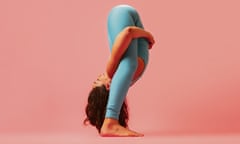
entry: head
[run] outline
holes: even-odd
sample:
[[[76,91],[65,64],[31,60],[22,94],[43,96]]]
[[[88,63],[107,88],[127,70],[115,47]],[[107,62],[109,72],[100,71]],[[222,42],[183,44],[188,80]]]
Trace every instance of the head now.
[[[109,93],[109,89],[106,85],[104,81],[104,80],[98,78],[97,82],[98,81],[100,80],[100,83],[96,84],[96,81],[94,82],[93,87],[89,94],[86,108],[85,109],[86,114],[87,118],[84,120],[84,124],[85,124],[89,123],[97,128],[98,132],[100,132],[104,119],[105,119],[106,107],[108,100]],[[121,126],[127,127],[128,117],[128,113],[127,104],[125,100],[122,106],[119,117],[119,122]]]

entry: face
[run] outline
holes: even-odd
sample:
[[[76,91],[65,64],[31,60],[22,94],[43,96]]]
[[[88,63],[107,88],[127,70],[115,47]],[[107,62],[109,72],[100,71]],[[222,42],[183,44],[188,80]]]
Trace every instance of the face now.
[[[110,82],[112,81],[108,78],[106,74],[100,74],[97,79],[98,80],[94,81],[93,86],[93,88],[98,87],[99,85],[99,87],[103,85],[105,86],[108,91],[110,87]]]

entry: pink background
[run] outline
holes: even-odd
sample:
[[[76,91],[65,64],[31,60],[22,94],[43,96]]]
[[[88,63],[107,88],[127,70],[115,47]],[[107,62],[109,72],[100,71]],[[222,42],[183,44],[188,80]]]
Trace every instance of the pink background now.
[[[195,1],[189,0],[173,0],[163,1],[153,0],[145,1],[141,0],[121,1],[105,0],[97,1],[91,0],[87,1],[67,0],[40,0],[36,1],[26,0],[9,0],[0,2],[0,133],[51,132],[75,133],[88,131],[97,132],[94,128],[82,126],[82,122],[85,116],[84,111],[88,93],[92,83],[98,74],[103,72],[109,54],[106,30],[106,18],[110,9],[117,4],[127,3],[135,7],[139,12],[146,29],[152,32],[155,37],[156,43],[151,51],[150,61],[147,71],[140,81],[129,90],[128,100],[130,111],[130,127],[144,133],[240,133],[240,127],[240,56],[240,38],[239,1],[208,0]]]

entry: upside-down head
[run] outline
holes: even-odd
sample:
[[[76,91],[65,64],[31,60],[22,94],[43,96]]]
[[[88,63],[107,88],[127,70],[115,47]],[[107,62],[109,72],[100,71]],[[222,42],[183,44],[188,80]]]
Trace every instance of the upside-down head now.
[[[100,133],[101,128],[104,120],[105,118],[106,108],[108,100],[109,95],[109,91],[104,84],[103,86],[99,86],[93,87],[89,94],[86,109],[85,107],[85,112],[87,117],[84,121],[84,124],[90,123],[91,125],[95,126],[99,133]],[[119,117],[119,124],[123,126],[123,127],[127,127],[128,126],[127,124],[129,116],[128,113],[128,109],[126,101],[124,101],[123,105],[122,105]]]

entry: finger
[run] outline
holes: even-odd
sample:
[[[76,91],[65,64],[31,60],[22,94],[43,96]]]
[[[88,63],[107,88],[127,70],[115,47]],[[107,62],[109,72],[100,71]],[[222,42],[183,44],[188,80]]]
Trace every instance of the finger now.
[[[153,48],[152,47],[152,44],[150,42],[149,44],[149,49]]]

